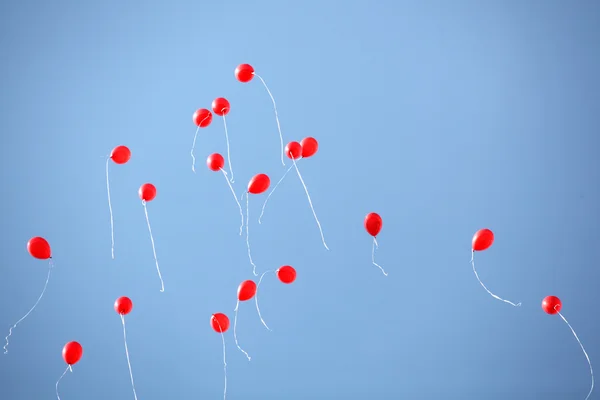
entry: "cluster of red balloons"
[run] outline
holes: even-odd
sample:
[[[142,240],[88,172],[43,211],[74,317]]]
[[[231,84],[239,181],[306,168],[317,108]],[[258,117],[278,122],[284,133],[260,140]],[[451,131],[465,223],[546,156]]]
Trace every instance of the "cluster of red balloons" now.
[[[318,150],[318,143],[316,139],[312,137],[306,137],[299,142],[293,141],[288,143],[285,148],[285,153],[288,158],[295,160],[302,158],[308,158],[314,155]]]

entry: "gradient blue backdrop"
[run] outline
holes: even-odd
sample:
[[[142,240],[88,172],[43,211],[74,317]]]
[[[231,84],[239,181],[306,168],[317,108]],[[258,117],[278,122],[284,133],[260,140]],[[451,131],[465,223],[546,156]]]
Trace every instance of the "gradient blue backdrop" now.
[[[4,0],[0,5],[0,113],[2,185],[0,323],[5,331],[31,307],[43,285],[47,264],[26,254],[26,241],[33,236],[45,236],[52,245],[56,269],[40,307],[14,331],[8,353],[0,359],[0,399],[54,398],[54,384],[65,367],[60,352],[66,341],[79,340],[85,348],[83,358],[60,384],[62,400],[132,399],[120,321],[112,307],[116,297],[129,295],[136,306],[127,318],[129,347],[139,399],[222,399],[223,379],[221,338],[208,325],[211,312],[233,313],[237,285],[252,276],[243,239],[237,236],[239,213],[223,178],[204,167],[207,154],[217,151],[226,154],[223,124],[219,116],[202,132],[197,144],[198,174],[191,172],[192,113],[222,95],[233,104],[228,119],[236,189],[240,193],[251,176],[264,171],[275,180],[284,172],[279,159],[279,142],[270,98],[258,80],[241,85],[232,74],[238,63],[249,62],[265,78],[277,100],[285,141],[314,136],[321,142],[318,155],[300,164],[331,250],[325,251],[298,178],[291,174],[271,200],[261,226],[256,223],[265,194],[251,198],[251,238],[254,259],[261,271],[289,263],[298,269],[298,281],[287,287],[270,275],[261,287],[262,312],[274,331],[264,330],[251,303],[242,305],[238,323],[239,341],[253,357],[250,364],[234,345],[232,330],[226,333],[230,399],[584,399],[591,384],[587,362],[566,324],[540,310],[542,297],[553,294],[563,298],[563,311],[600,367],[597,246],[600,112],[599,3],[594,1],[340,1],[118,2]],[[132,148],[131,162],[111,169],[117,259],[110,259],[110,233],[103,158],[119,143]],[[480,275],[493,292],[524,305],[517,309],[491,298],[478,284],[469,266],[471,237],[482,226],[493,229],[497,237],[492,249],[475,255]],[[159,196],[148,207],[166,287],[161,295],[138,189],[144,181],[156,184]],[[371,240],[363,228],[363,217],[374,210],[384,218],[377,261],[389,271],[387,279],[370,262]]]

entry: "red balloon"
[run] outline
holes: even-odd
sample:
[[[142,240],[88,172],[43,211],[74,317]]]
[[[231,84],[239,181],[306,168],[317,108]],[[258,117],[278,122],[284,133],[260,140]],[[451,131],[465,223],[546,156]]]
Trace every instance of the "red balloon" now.
[[[277,276],[279,280],[283,283],[288,284],[290,284],[294,282],[296,278],[296,272],[294,268],[290,266],[281,266],[277,271]]]
[[[543,299],[542,304],[542,309],[547,313],[551,315],[556,314],[561,311],[562,305],[561,301],[558,297],[554,296],[548,296]]]
[[[239,301],[246,301],[251,299],[256,295],[257,286],[255,282],[251,280],[246,280],[240,284],[238,288],[237,295]]]
[[[83,352],[83,348],[77,341],[73,341],[66,344],[63,349],[62,354],[64,361],[69,365],[73,365],[77,363],[81,359]]]
[[[364,220],[364,225],[366,230],[371,236],[376,237],[380,232],[382,228],[382,219],[379,214],[375,213],[368,213]]]
[[[307,158],[313,156],[318,150],[318,144],[317,140],[311,137],[307,137],[303,139],[300,143],[302,147],[302,156],[303,158]]]
[[[302,155],[302,146],[297,142],[293,141],[289,143],[288,143],[285,148],[285,153],[288,158],[292,159],[299,159]]]
[[[223,156],[218,153],[212,153],[207,159],[207,165],[209,169],[213,171],[217,171],[221,170],[224,166],[225,161],[224,160]]]
[[[216,98],[212,103],[212,108],[214,113],[220,116],[223,116],[228,114],[230,110],[230,104],[228,100],[224,98]]]
[[[269,189],[270,183],[270,178],[265,174],[256,174],[250,181],[248,185],[248,192],[254,194],[260,194],[264,192]]]
[[[210,320],[212,328],[218,333],[223,333],[227,331],[229,327],[230,323],[229,319],[225,314],[221,313],[216,313],[211,316],[211,320]]]
[[[133,307],[133,304],[130,298],[124,296],[117,299],[114,304],[114,308],[117,313],[121,315],[126,315],[130,313]]]
[[[212,120],[212,113],[207,109],[202,108],[193,113],[193,118],[194,124],[199,127],[202,128],[209,126]]]
[[[472,240],[472,251],[482,251],[488,249],[493,243],[494,239],[494,235],[492,231],[488,229],[481,229],[475,233]]]
[[[156,197],[157,192],[156,188],[153,184],[147,183],[141,186],[138,191],[139,197],[146,202],[151,201]]]
[[[243,82],[241,83],[246,83],[252,80],[254,76],[254,69],[251,65],[247,64],[240,64],[235,70],[235,75],[238,81]]]
[[[51,258],[51,249],[49,244],[44,238],[40,237],[33,237],[28,241],[27,245],[27,249],[31,256],[38,259],[47,259]]]
[[[112,150],[110,157],[115,164],[123,164],[127,163],[130,159],[131,155],[130,149],[125,146],[121,145],[116,147]]]

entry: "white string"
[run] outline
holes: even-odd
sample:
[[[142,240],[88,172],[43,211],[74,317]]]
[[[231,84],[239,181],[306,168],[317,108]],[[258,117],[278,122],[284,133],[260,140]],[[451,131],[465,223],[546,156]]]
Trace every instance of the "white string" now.
[[[200,125],[198,125],[197,129],[194,136],[191,152],[192,162],[192,170],[195,174],[195,160],[194,151],[198,133],[200,129]],[[203,119],[202,123],[204,121]]]
[[[70,364],[63,373],[56,383],[55,387],[56,389],[56,395],[58,400],[60,400],[60,397],[58,391],[58,387],[60,382],[67,372],[69,371],[73,372]]]
[[[264,325],[267,330],[272,331],[267,325],[262,317],[259,307],[258,302],[258,289],[261,283],[263,278],[267,273],[272,272],[277,272],[274,270],[270,270],[263,272],[263,273],[260,277],[257,287],[255,295],[255,302],[258,315],[263,325]]]
[[[285,166],[284,159],[283,155],[284,155],[283,139],[282,136],[280,124],[278,116],[277,108],[275,100],[264,80],[261,76],[255,73],[252,74],[256,76],[261,80],[261,81],[268,93],[272,101],[274,108],[275,116],[277,124],[279,134],[280,138],[281,150],[281,161],[283,166]]]
[[[240,351],[244,353],[249,361],[251,361],[251,358],[246,351],[241,348],[238,342],[236,331],[237,323],[237,317],[239,305],[239,301],[238,299],[234,313],[234,338],[236,345]]]
[[[132,371],[128,349],[126,331],[124,315],[120,314],[121,320],[122,320],[123,330],[125,348],[127,360],[132,386],[134,397],[137,400],[137,396],[134,384],[134,380],[133,378]]]
[[[221,167],[220,169],[224,175],[224,176],[229,187],[238,206],[240,212],[241,220],[241,224],[239,230],[239,234],[241,237],[243,228],[244,221],[243,212],[241,206],[239,202],[232,186],[230,182],[227,178],[227,174],[225,170]]]
[[[376,239],[374,236],[373,240],[372,253],[372,261],[373,265],[377,266],[382,272],[385,276],[389,276],[388,275],[381,266],[376,263],[375,260],[375,249],[378,248],[378,244]]]
[[[145,200],[142,200],[142,204],[144,208],[145,215],[150,236],[151,240],[154,257],[157,270],[159,278],[161,282],[161,287],[160,292],[164,292],[164,284],[162,276],[160,270],[157,258],[153,236],[149,219]]]
[[[112,209],[110,192],[109,177],[109,164],[110,158],[107,158],[106,163],[106,180],[108,199],[109,210],[110,214],[111,230],[111,249],[112,259],[114,259],[114,232],[113,213]]]
[[[322,241],[326,249],[329,250],[328,246],[325,242],[325,240],[321,226],[314,209],[310,196],[305,183],[302,177],[294,159],[292,157],[292,161],[295,168],[297,172],[299,178],[303,186],[307,196],[309,204],[313,213],[316,222],[320,231]]]
[[[246,232],[246,240],[248,255],[250,262],[253,267],[253,273],[255,276],[259,276],[258,275],[256,271],[256,266],[253,261],[252,258],[250,249],[249,238],[249,196],[248,192],[245,193],[246,197],[246,228],[245,226]]]
[[[224,113],[223,118],[225,131],[227,147],[227,157],[229,166],[230,174],[231,172],[231,177],[230,179],[233,184],[234,182],[234,176],[231,164],[230,149],[230,147],[228,135],[228,131],[226,121],[225,115]]]
[[[472,255],[471,262],[473,270],[477,279],[483,288],[493,297],[498,300],[502,301],[511,305],[515,307],[517,307],[521,306],[521,302],[520,302],[516,304],[510,301],[503,299],[496,295],[491,292],[483,283],[480,279],[477,272],[475,268],[474,259],[474,252],[472,252]]]
[[[222,337],[223,351],[224,372],[224,400],[226,399],[227,387],[227,371],[226,354],[226,350],[224,336],[223,330],[218,319],[216,317],[214,318],[217,323],[219,327],[219,331],[220,331]]]
[[[284,179],[289,172],[293,167],[293,165],[287,169],[287,170],[282,177],[273,188],[269,194],[268,195],[263,205],[261,213],[258,221],[260,225],[261,223],[261,219],[264,213],[267,203],[272,195],[279,185]]]
[[[44,285],[43,289],[39,297],[31,309],[19,320],[9,329],[9,334],[5,337],[6,343],[4,347],[4,354],[8,353],[9,338],[12,334],[12,330],[16,328],[19,323],[20,323],[30,315],[37,306],[41,300],[44,295],[47,288],[51,273],[53,266],[52,262],[50,260],[50,265],[48,271],[47,278]]]
[[[558,311],[557,312],[558,314],[568,326],[571,330],[575,338],[579,344],[586,358],[589,365],[591,376],[591,387],[589,392],[585,399],[586,400],[589,398],[593,390],[594,386],[594,378],[592,366],[590,359],[584,347],[581,342],[576,333],[564,316]],[[556,305],[555,308],[556,310]]]

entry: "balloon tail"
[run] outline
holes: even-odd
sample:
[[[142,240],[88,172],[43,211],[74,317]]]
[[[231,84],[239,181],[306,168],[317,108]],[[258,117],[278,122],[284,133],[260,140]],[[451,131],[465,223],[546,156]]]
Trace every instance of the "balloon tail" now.
[[[195,174],[195,159],[194,152],[197,138],[199,130],[200,130],[200,125],[198,125],[197,129],[194,136],[191,152],[190,152],[192,159],[192,170]],[[204,121],[203,119],[202,123]]]
[[[594,387],[594,376],[591,362],[589,357],[583,345],[577,335],[575,331],[566,319],[561,313],[557,311],[558,314],[568,326],[572,332],[575,338],[579,344],[586,358],[589,365],[591,377],[591,387],[589,392],[585,399],[585,400],[589,399],[589,398],[593,391]]]
[[[263,278],[267,273],[272,272],[277,272],[274,270],[270,270],[263,272],[260,277],[259,281],[257,285],[257,289],[255,295],[255,301],[257,312],[262,324],[264,325],[267,330],[272,331],[267,325],[264,320],[261,314],[258,302],[258,289],[261,283]]]
[[[221,168],[221,170],[232,193],[235,201],[238,206],[241,218],[241,224],[239,230],[239,234],[241,237],[243,228],[244,222],[243,212],[241,206],[241,205],[238,200],[233,188],[230,182],[227,178],[227,174],[225,170]]]
[[[249,196],[247,192],[246,195],[246,240],[248,255],[250,262],[253,267],[253,275],[258,276],[257,272],[256,271],[256,266],[253,261],[252,259],[249,240]]]
[[[239,305],[239,301],[238,299],[234,313],[234,338],[237,348],[247,356],[248,361],[251,361],[251,358],[246,351],[241,348],[238,342],[236,330],[237,326],[237,318]]]
[[[144,208],[145,215],[150,236],[152,247],[155,263],[159,278],[161,282],[161,287],[160,292],[164,292],[164,284],[162,276],[160,270],[155,248],[155,244],[153,236],[149,219],[145,200],[142,200],[142,204]]]
[[[282,177],[273,188],[269,194],[268,195],[263,205],[261,213],[258,221],[260,225],[261,224],[261,220],[265,210],[265,208],[271,196],[277,188],[282,182],[286,176],[293,167],[293,165],[286,170],[286,171]]]
[[[229,168],[231,174],[231,178],[230,179],[231,183],[234,183],[234,176],[231,164],[230,149],[230,145],[228,136],[228,132],[225,115],[223,115],[224,126],[226,139],[227,149],[227,157]]]
[[[35,303],[31,309],[19,320],[9,329],[9,334],[5,337],[6,343],[4,349],[4,354],[8,353],[9,338],[12,334],[12,330],[16,328],[19,323],[20,323],[28,317],[38,305],[45,293],[47,288],[51,273],[53,266],[52,262],[50,261],[47,277],[42,291],[40,295]]]
[[[219,330],[221,334],[222,339],[223,353],[224,373],[224,400],[226,399],[227,387],[227,372],[226,353],[226,349],[223,330],[218,319],[215,319],[219,327]]]
[[[133,376],[132,371],[128,349],[126,331],[125,320],[124,315],[120,315],[122,321],[123,329],[124,342],[126,355],[129,371],[132,387],[135,400],[137,400],[137,396],[135,388]]]
[[[70,364],[65,370],[61,376],[56,383],[55,387],[56,391],[56,395],[58,400],[60,400],[60,397],[58,391],[58,387],[60,382],[69,370],[72,374],[72,368]]]
[[[305,183],[301,175],[296,163],[294,159],[292,157],[292,161],[295,168],[298,176],[304,188],[310,206],[319,229],[321,235],[322,241],[326,249],[329,250],[329,249],[325,241],[325,240],[321,226],[314,209],[310,196]]]
[[[384,275],[384,276],[388,276],[388,275],[385,271],[380,265],[375,262],[375,251],[378,247],[378,244],[376,239],[374,236],[373,240],[372,253],[372,261],[373,265],[377,266],[381,271]]]
[[[259,75],[255,73],[252,74],[254,75],[260,79],[262,83],[269,95],[272,101],[274,109],[278,130],[280,138],[281,152],[281,161],[283,166],[285,166],[283,154],[284,154],[284,150],[283,141],[278,113],[276,103],[274,98],[266,83],[263,78]]]
[[[112,259],[114,259],[114,230],[113,213],[112,209],[110,192],[109,175],[109,164],[110,158],[107,158],[106,163],[106,181],[108,200],[109,210],[110,214],[111,232],[111,251]]]
[[[510,301],[504,299],[496,295],[489,290],[483,283],[480,279],[477,272],[475,268],[475,262],[474,264],[473,253],[472,255],[471,262],[474,274],[481,285],[492,297],[498,300],[502,301],[511,305],[515,307],[517,307],[521,306],[521,302],[520,302],[516,304]]]

